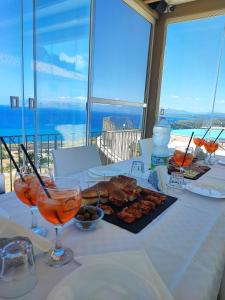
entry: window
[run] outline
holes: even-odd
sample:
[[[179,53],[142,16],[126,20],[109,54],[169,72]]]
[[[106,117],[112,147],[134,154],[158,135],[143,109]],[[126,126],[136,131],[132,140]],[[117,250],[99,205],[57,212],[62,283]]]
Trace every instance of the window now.
[[[198,129],[204,132],[201,128],[211,125],[211,118],[213,118],[212,126],[216,126],[221,125],[225,126],[225,92],[224,88],[225,84],[225,52],[221,45],[225,43],[224,38],[225,16],[215,17],[173,24],[168,25],[163,74],[161,93],[160,106],[165,109],[165,115],[172,125],[173,133],[177,135],[190,136],[193,129]],[[215,101],[215,108],[213,109],[213,103],[218,66],[221,50],[223,51],[220,69],[221,70],[218,82],[218,88]],[[215,114],[211,114],[214,109]]]

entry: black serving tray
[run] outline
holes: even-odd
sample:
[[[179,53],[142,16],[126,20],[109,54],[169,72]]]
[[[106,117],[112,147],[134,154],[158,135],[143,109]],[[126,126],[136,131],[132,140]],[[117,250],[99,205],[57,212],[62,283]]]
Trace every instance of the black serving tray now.
[[[198,172],[194,177],[190,176],[184,174],[184,178],[191,180],[196,180],[198,179],[210,170],[211,168],[207,166],[203,165],[201,166],[204,167],[204,170]],[[172,164],[171,166],[169,161],[168,170],[168,174],[171,174],[171,172],[179,172],[179,167],[175,168],[174,167]],[[194,162],[187,168],[192,169],[192,165],[196,164],[196,162]]]
[[[140,219],[136,219],[133,223],[126,223],[118,218],[116,215],[117,212],[121,211],[124,207],[128,206],[128,207],[133,203],[137,202],[145,197],[141,196],[139,198],[135,200],[130,202],[122,207],[118,207],[114,206],[109,203],[105,203],[108,205],[112,207],[114,211],[114,213],[110,215],[104,215],[103,219],[108,222],[115,225],[127,230],[133,233],[138,233],[143,229],[169,207],[174,203],[176,202],[177,198],[171,196],[167,196],[166,200],[159,205],[154,209],[151,210],[148,215],[144,216]]]

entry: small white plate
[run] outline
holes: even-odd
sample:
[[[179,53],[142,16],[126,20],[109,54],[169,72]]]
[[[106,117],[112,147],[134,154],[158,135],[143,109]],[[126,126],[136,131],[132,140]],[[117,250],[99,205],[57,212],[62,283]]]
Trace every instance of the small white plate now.
[[[118,166],[111,165],[109,166],[98,166],[100,167],[91,168],[88,170],[88,174],[91,176],[102,176],[110,177],[120,175],[124,173],[125,172],[118,167]]]
[[[0,208],[0,218],[3,217],[1,218],[9,219],[9,213],[8,215],[7,211],[3,210],[5,209]]]
[[[225,166],[225,160],[220,160],[219,159],[218,164]]]
[[[51,291],[46,300],[113,300],[160,300],[160,298],[154,287],[147,281],[136,273],[121,265],[112,263],[95,263],[86,265],[80,267],[65,278]]]
[[[206,177],[208,178],[204,178],[204,182],[203,180],[193,182],[186,185],[185,187],[188,191],[205,196],[209,197],[218,198],[225,198],[225,180],[223,180],[218,178],[210,177]]]

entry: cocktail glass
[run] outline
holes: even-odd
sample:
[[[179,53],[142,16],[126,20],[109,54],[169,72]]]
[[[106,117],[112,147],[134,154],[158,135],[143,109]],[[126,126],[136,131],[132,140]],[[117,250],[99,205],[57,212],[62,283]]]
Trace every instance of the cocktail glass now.
[[[218,142],[214,142],[214,141],[210,139],[206,141],[204,145],[206,152],[207,150],[207,155],[206,162],[207,164],[212,165],[215,163],[215,153],[219,146],[219,143]]]
[[[37,202],[39,186],[40,184],[38,179],[34,173],[31,172],[33,171],[28,172],[21,169],[21,173],[23,178],[23,181],[18,171],[16,174],[14,182],[14,190],[19,200],[23,202],[25,204],[30,207],[31,211],[32,219],[31,229],[33,232],[42,236],[46,236],[47,234],[47,229],[42,227],[38,227],[37,216]],[[53,184],[53,180],[49,173],[41,176],[46,186],[50,186]]]
[[[180,187],[184,187],[182,186],[185,185],[184,176],[185,168],[187,168],[192,162],[194,157],[193,153],[193,149],[194,148],[190,147],[188,149],[185,147],[175,147],[175,152],[174,150],[173,158],[177,165],[179,166],[180,170],[180,176],[182,180],[178,181],[180,182]]]
[[[42,186],[40,186],[37,204],[40,212],[44,219],[54,225],[56,236],[55,242],[53,247],[47,255],[47,263],[48,265],[56,267],[64,265],[68,263],[73,259],[74,255],[72,250],[68,248],[64,248],[60,239],[59,232],[63,225],[72,219],[77,213],[80,208],[81,204],[81,192],[79,182],[72,178],[54,178],[54,187],[44,189]]]
[[[199,137],[199,135],[194,135],[193,140],[196,147],[195,150],[194,156],[197,157],[197,156],[199,152],[201,147],[205,144],[206,140],[203,138]]]

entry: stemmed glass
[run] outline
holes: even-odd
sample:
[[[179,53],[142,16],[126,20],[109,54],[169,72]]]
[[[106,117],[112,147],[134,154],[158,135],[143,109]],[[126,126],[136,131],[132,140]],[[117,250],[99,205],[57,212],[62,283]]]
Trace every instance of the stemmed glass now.
[[[81,192],[79,182],[72,178],[54,178],[54,187],[49,187],[43,188],[41,185],[39,188],[38,199],[37,204],[40,212],[44,219],[53,224],[55,229],[56,235],[55,243],[53,247],[47,255],[47,261],[48,265],[53,266],[61,266],[66,264],[70,262],[73,258],[73,252],[71,249],[65,248],[63,246],[59,236],[59,232],[63,225],[72,219],[77,213],[80,208],[81,204]]]
[[[207,151],[207,155],[206,162],[207,163],[210,165],[213,165],[215,162],[215,153],[219,146],[219,143],[214,141],[210,139],[209,139],[205,142],[204,146],[206,151]]]
[[[177,165],[179,166],[180,170],[180,176],[181,178],[180,183],[181,187],[186,184],[185,183],[184,180],[184,176],[185,168],[189,166],[192,162],[194,157],[193,152],[193,148],[191,147],[190,146],[187,150],[187,147],[175,147],[175,152],[174,150],[173,158]]]
[[[195,134],[193,138],[194,143],[196,147],[195,152],[195,157],[197,157],[201,147],[205,144],[206,140],[203,138],[199,137],[199,134]]]
[[[20,170],[20,175],[18,171],[15,176],[14,185],[14,190],[19,200],[23,202],[25,204],[30,207],[31,211],[32,219],[31,229],[33,232],[42,236],[46,236],[47,234],[47,229],[42,227],[39,227],[37,221],[37,202],[39,186],[40,184],[38,179],[31,169],[22,167]],[[53,180],[49,172],[48,171],[45,175],[41,175],[42,179],[44,182],[46,186],[51,186],[53,182]],[[22,174],[22,179],[21,177]]]

